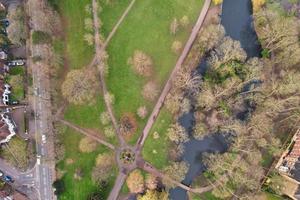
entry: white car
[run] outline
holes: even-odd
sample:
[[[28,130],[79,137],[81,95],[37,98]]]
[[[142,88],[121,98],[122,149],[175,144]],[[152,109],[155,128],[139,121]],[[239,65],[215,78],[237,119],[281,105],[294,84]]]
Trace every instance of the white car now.
[[[42,135],[42,143],[45,144],[46,142],[46,135]]]

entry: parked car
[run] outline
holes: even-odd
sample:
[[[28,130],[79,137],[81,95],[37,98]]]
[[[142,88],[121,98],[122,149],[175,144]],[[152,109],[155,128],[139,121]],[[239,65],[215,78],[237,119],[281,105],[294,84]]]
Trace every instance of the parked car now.
[[[14,100],[13,102],[12,100],[10,104],[13,105],[18,105],[19,103],[19,101],[18,100]]]
[[[10,24],[8,19],[2,19],[0,23],[2,24],[0,25],[5,25],[3,26],[8,27]]]
[[[9,90],[11,89],[9,88],[11,88],[9,84],[4,84],[4,89]]]
[[[7,175],[4,176],[4,181],[13,183],[14,181],[12,177]]]
[[[46,135],[43,134],[42,137],[42,143],[45,144],[46,142]]]
[[[3,177],[4,173],[0,170],[0,177]]]
[[[14,60],[10,61],[7,63],[9,67],[10,66],[21,66],[25,65],[25,60],[21,59],[17,59],[19,60]]]

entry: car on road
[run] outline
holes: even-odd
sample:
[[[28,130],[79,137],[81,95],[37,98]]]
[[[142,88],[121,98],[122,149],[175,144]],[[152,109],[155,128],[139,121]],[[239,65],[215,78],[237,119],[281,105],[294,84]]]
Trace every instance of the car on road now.
[[[5,175],[4,177],[4,181],[8,182],[13,183],[14,181],[12,177],[8,175]]]
[[[43,134],[42,137],[42,141],[44,145],[46,142],[46,135]]]
[[[4,174],[0,169],[0,176],[1,178]]]
[[[9,67],[10,66],[21,66],[25,65],[25,60],[21,59],[17,59],[19,60],[14,60],[10,61],[7,63]]]

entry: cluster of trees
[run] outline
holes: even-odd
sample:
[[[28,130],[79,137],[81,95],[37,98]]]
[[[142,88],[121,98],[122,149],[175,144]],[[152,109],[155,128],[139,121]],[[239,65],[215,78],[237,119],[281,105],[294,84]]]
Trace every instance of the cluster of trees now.
[[[176,34],[180,29],[181,28],[185,28],[190,24],[190,20],[189,20],[188,16],[185,15],[179,20],[176,18],[173,19],[170,25],[170,34],[174,36],[176,35]],[[181,51],[183,46],[182,42],[178,40],[174,40],[174,42],[172,44],[171,49],[175,54],[179,54]]]
[[[97,156],[95,165],[93,169],[92,170],[92,178],[93,182],[100,186],[102,186],[107,185],[107,184],[113,173],[112,174],[113,167],[115,164],[114,155],[113,155],[110,153],[102,153]]]
[[[81,139],[79,143],[79,150],[84,153],[90,153],[96,150],[97,146],[98,145],[96,141],[89,137],[85,137]]]
[[[96,73],[93,70],[89,69],[82,69],[80,70],[72,70],[67,74],[66,78],[61,87],[62,94],[66,100],[76,105],[90,104],[95,103],[95,99],[97,88],[99,82],[97,79]]]
[[[59,52],[55,51],[52,40],[53,41],[60,39],[60,35],[62,31],[61,21],[58,13],[54,10],[49,5],[48,1],[32,0],[27,1],[27,6],[29,11],[30,22],[32,30],[34,42],[33,43],[32,59],[34,63],[40,64],[40,67],[45,75],[54,77],[58,75],[58,68],[62,65],[63,61],[62,57]],[[25,20],[25,18],[22,19]]]
[[[25,44],[27,36],[27,30],[25,26],[25,15],[24,8],[21,6],[9,6],[8,9],[7,19],[8,19],[10,24],[7,28],[7,34],[9,39],[13,44],[20,45],[20,46]]]
[[[129,189],[131,193],[135,193],[138,194],[137,200],[167,200],[168,198],[168,193],[163,189],[165,188],[161,188],[161,180],[157,177],[151,174],[148,174],[144,177],[140,170],[133,170],[129,175],[126,181],[127,186]]]
[[[92,16],[92,8],[90,4],[87,4],[85,8],[85,13],[87,17],[84,20],[84,31],[85,29],[84,39],[90,47],[91,46],[94,44],[95,37],[94,39],[94,26]]]
[[[261,181],[265,175],[263,161],[266,156],[277,157],[281,152],[281,142],[278,138],[288,139],[287,130],[292,131],[300,125],[300,72],[297,66],[300,62],[299,29],[299,23],[294,17],[281,15],[277,10],[267,7],[267,9],[257,9],[255,15],[255,27],[263,49],[263,58],[257,58],[247,59],[245,54],[237,42],[233,41],[229,38],[224,38],[220,44],[211,52],[209,62],[210,67],[207,73],[198,98],[199,111],[205,114],[197,114],[201,123],[196,129],[195,134],[203,135],[208,131],[213,132],[231,132],[231,142],[228,151],[223,154],[209,154],[204,157],[209,172],[212,173],[217,185],[213,191],[214,195],[221,198],[233,197],[237,198],[252,199],[260,190]]]
[[[137,122],[135,117],[134,114],[129,113],[125,113],[121,118],[120,123],[120,129],[121,133],[128,136],[128,135],[132,135],[137,129]]]

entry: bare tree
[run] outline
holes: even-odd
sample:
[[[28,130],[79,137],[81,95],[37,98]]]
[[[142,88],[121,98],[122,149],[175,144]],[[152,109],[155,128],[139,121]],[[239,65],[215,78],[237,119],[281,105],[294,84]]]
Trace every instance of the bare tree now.
[[[134,51],[134,55],[128,59],[128,64],[132,65],[133,69],[137,74],[148,77],[149,76],[150,76],[152,72],[153,62],[150,56],[149,56],[145,53],[139,50],[135,50],[137,51]]]
[[[142,94],[145,99],[151,101],[155,100],[159,93],[158,87],[156,83],[153,81],[149,81],[143,88]]]
[[[180,25],[177,19],[178,18],[174,18],[170,25],[170,33],[173,35],[175,35],[179,29],[179,25]]]
[[[176,143],[177,144],[183,143],[188,141],[189,139],[187,134],[184,128],[180,124],[176,123],[177,124],[172,124],[167,130],[167,135],[168,137],[171,141]]]
[[[71,103],[78,105],[82,105],[80,104],[95,102],[95,100],[96,90],[98,82],[95,74],[93,71],[83,70],[71,70],[67,75],[66,79],[62,85],[62,93],[65,98]]]

